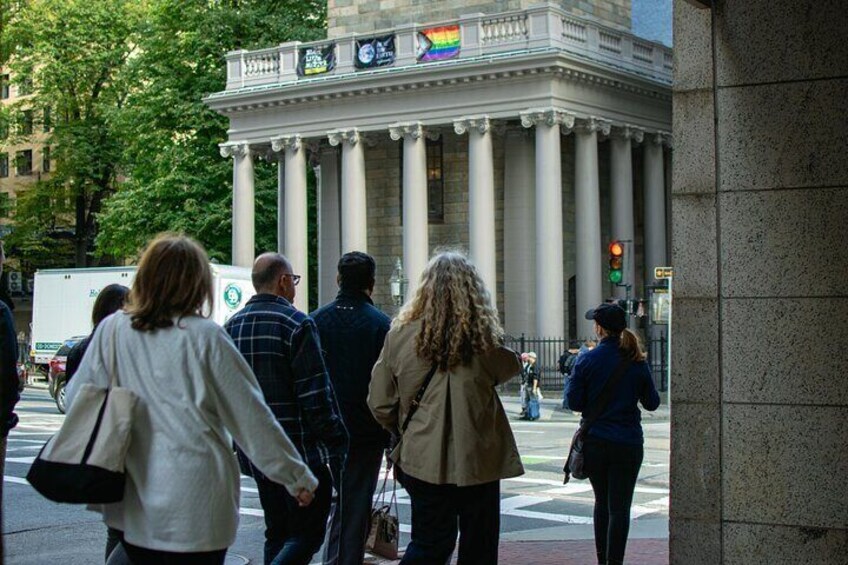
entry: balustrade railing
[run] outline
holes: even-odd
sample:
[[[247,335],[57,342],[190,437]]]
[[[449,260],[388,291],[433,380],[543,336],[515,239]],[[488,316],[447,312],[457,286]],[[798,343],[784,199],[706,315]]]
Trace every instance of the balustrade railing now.
[[[636,37],[631,34],[572,16],[557,6],[541,5],[518,11],[491,15],[476,14],[449,21],[423,25],[415,24],[384,30],[309,43],[291,42],[267,49],[230,52],[227,56],[227,91],[249,87],[285,83],[328,75],[352,73],[367,69],[389,67],[408,67],[433,61],[460,60],[517,51],[562,50],[576,53],[586,58],[644,75],[667,84],[671,83],[672,53],[670,48]],[[394,36],[394,57],[387,63],[383,59],[379,65],[354,65],[354,59],[368,53],[367,49],[360,53],[362,41]],[[334,62],[321,72],[297,74],[298,59],[309,49],[323,49],[329,47],[334,54]],[[422,51],[431,47],[449,55],[434,57],[422,56]],[[441,27],[436,38],[423,36]]]

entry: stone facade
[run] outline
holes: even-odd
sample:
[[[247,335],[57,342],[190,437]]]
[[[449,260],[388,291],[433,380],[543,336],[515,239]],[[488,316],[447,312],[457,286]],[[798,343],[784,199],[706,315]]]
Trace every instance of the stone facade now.
[[[437,22],[472,13],[494,13],[527,8],[540,3],[535,0],[444,0],[436,2],[429,0],[328,0],[328,37],[333,38],[352,33],[366,33],[370,31],[386,29],[412,23]],[[559,0],[556,4],[578,16],[587,16],[607,25],[629,30],[631,26],[631,0]]]
[[[844,280],[848,258],[843,236],[848,209],[848,138],[845,134],[848,45],[841,39],[848,23],[848,13],[841,4],[803,0],[724,0],[711,10],[675,0],[674,168],[672,229],[675,278],[673,349],[670,559],[673,565],[844,563],[848,552],[848,396],[844,384],[848,364],[843,349],[848,311]]]

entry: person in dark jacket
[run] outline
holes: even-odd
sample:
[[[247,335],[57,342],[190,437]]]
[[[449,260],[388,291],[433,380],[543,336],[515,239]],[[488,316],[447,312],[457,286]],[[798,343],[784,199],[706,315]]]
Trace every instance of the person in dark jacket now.
[[[255,374],[267,404],[319,482],[312,504],[303,508],[284,486],[268,479],[238,450],[241,466],[248,466],[256,483],[266,525],[264,555],[264,565],[308,564],[323,543],[331,502],[333,485],[348,451],[348,435],[342,420],[321,350],[320,339],[314,321],[292,305],[300,276],[293,273],[291,263],[280,253],[264,253],[255,260],[252,272],[252,281],[257,294],[225,324],[225,328]]]
[[[14,320],[10,309],[5,302],[0,301],[0,399],[3,399],[0,403],[0,477],[4,471],[8,433],[17,425],[18,419],[14,409],[20,397],[18,384],[17,365],[18,352],[17,347],[17,337],[14,324]],[[3,264],[5,258],[2,239],[0,241],[0,276],[2,276]],[[2,562],[2,543],[0,539],[0,562]],[[2,503],[2,484],[0,484],[0,503]]]
[[[586,313],[586,318],[595,321],[595,331],[601,340],[597,347],[578,358],[566,383],[566,395],[569,408],[584,415],[593,408],[605,385],[624,358],[628,363],[626,370],[610,396],[610,400],[589,430],[584,446],[585,467],[595,495],[594,520],[595,545],[599,564],[618,565],[623,563],[630,522],[630,509],[636,482],[643,457],[643,434],[638,403],[651,412],[659,407],[660,400],[637,335],[626,328],[626,316],[624,310],[614,304],[602,304]]]
[[[372,370],[381,352],[385,337],[390,327],[390,318],[373,305],[371,298],[375,283],[376,263],[370,255],[360,252],[351,252],[342,256],[338,264],[337,281],[340,289],[336,299],[311,314],[319,331],[326,364],[350,439],[350,446],[337,497],[333,503],[329,536],[324,553],[324,564],[362,565],[365,541],[370,521],[370,511],[383,459],[383,451],[388,445],[388,435],[373,417],[367,404],[367,400]]]

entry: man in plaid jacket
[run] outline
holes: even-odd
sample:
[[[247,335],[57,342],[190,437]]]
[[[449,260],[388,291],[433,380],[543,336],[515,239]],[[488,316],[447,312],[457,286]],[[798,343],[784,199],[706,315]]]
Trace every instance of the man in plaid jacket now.
[[[226,323],[225,328],[246,360],[253,369],[268,405],[287,434],[320,482],[311,505],[302,508],[283,486],[268,480],[250,464],[265,516],[265,564],[283,565],[308,562],[322,544],[331,502],[333,477],[343,465],[348,446],[348,435],[343,423],[322,355],[318,333],[313,320],[292,305],[300,276],[293,273],[291,265],[282,254],[267,252],[256,259],[252,273],[252,280],[257,293],[245,306]]]

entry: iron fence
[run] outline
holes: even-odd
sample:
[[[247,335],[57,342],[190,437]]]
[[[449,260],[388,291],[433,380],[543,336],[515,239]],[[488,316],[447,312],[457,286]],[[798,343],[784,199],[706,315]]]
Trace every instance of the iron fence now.
[[[563,378],[558,369],[558,362],[561,356],[570,348],[579,349],[584,340],[568,340],[563,338],[529,337],[523,334],[519,336],[505,336],[505,342],[506,346],[518,352],[535,352],[537,356],[536,366],[540,376],[540,387],[552,396],[555,391],[563,391]],[[667,340],[664,335],[647,341],[646,350],[655,385],[659,391],[666,391],[668,387],[667,382]],[[504,385],[503,390],[511,392],[518,391],[521,380],[517,377]]]

